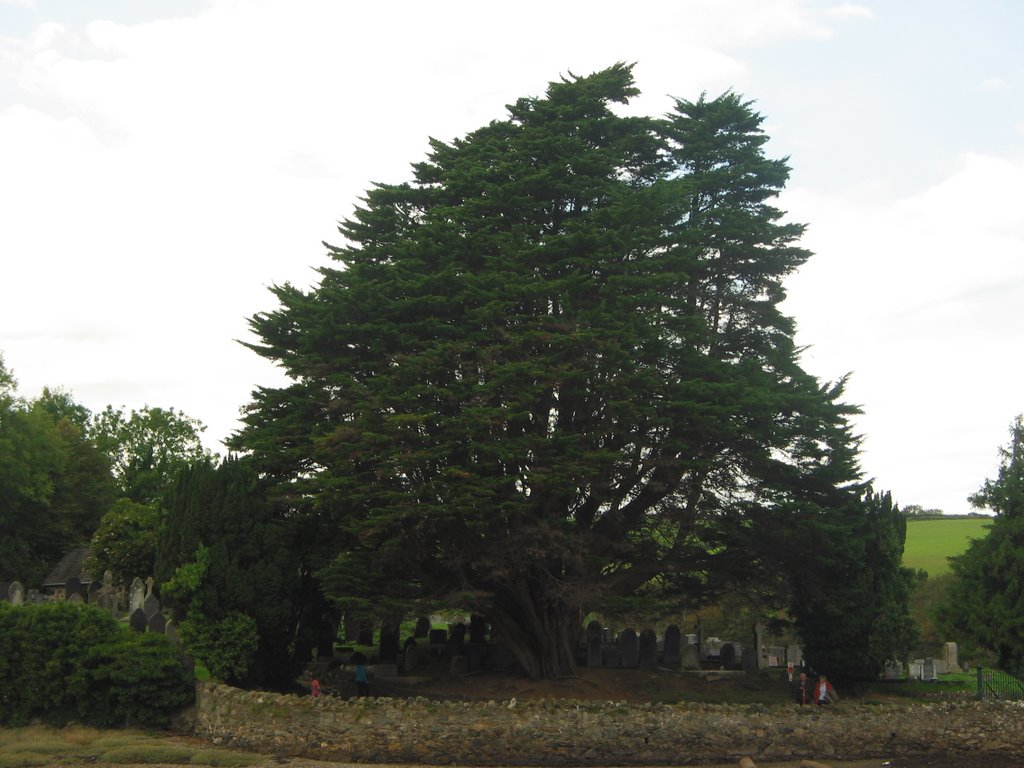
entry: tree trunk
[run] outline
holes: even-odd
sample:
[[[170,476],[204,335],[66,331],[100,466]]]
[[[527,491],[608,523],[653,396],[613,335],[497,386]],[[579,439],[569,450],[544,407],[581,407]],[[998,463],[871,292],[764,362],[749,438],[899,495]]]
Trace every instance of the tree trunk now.
[[[509,590],[498,596],[486,610],[498,639],[506,645],[527,676],[533,679],[556,678],[576,675],[575,651],[580,628],[579,606],[540,595],[533,595],[524,584],[519,589]]]

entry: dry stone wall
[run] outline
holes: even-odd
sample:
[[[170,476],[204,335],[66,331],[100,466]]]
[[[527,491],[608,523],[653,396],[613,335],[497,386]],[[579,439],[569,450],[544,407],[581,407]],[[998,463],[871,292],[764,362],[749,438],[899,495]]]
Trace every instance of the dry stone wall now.
[[[316,698],[243,691],[219,684],[206,683],[198,685],[195,734],[226,746],[345,762],[555,766],[648,765],[729,762],[744,756],[765,760],[882,758],[923,753],[1004,753],[1024,756],[1024,710],[1019,705],[967,702],[906,705],[862,705],[844,702],[830,709],[792,705],[677,705],[542,701],[462,702],[388,698],[370,699]]]

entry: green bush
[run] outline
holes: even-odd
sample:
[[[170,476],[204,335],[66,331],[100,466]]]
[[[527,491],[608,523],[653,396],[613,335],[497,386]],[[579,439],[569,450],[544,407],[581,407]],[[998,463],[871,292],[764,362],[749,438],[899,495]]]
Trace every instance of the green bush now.
[[[176,648],[164,636],[134,633],[119,625],[109,614],[91,606],[54,602],[37,605],[11,606],[0,602],[0,725],[22,725],[36,717],[56,724],[74,720],[93,725],[106,726],[131,724],[154,726],[165,725],[171,714],[194,701],[193,678]]]

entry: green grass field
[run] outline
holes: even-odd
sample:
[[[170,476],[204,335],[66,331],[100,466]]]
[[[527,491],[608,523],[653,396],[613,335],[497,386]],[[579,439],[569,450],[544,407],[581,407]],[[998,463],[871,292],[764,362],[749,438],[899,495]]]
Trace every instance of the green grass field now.
[[[925,570],[932,578],[946,573],[949,569],[947,558],[960,554],[967,549],[971,539],[982,538],[987,532],[985,527],[991,520],[987,518],[971,518],[951,517],[947,519],[936,519],[908,520],[906,541],[903,562],[906,567]]]

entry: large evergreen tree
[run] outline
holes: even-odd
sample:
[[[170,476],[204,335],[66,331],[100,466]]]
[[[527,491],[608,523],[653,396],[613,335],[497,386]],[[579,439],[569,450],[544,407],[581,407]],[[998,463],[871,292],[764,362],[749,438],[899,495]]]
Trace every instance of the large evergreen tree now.
[[[941,611],[941,619],[950,632],[996,654],[1000,668],[1019,674],[1024,673],[1024,418],[1018,416],[1012,426],[1010,444],[1000,450],[1001,460],[996,478],[986,480],[981,489],[969,499],[974,507],[993,511],[995,515],[985,537],[973,540],[965,553],[951,559],[953,579],[948,601]]]
[[[407,184],[378,184],[340,231],[347,244],[329,249],[338,266],[322,268],[320,285],[308,292],[286,285],[273,289],[281,307],[253,318],[257,352],[280,364],[291,378],[289,386],[258,389],[234,445],[247,450],[325,547],[321,576],[329,592],[358,606],[385,600],[439,599],[486,614],[531,677],[571,674],[580,617],[603,601],[655,587],[698,592],[759,581],[768,570],[768,558],[749,546],[759,528],[811,508],[825,517],[857,496],[856,441],[849,435],[840,387],[823,387],[799,367],[792,321],[781,312],[782,280],[809,256],[794,244],[801,231],[770,204],[788,178],[786,161],[765,159],[761,116],[735,95],[679,103],[665,120],[622,116],[614,107],[636,95],[630,67],[622,66],[553,83],[543,98],[524,98],[509,107],[509,116],[450,143],[435,141]]]

